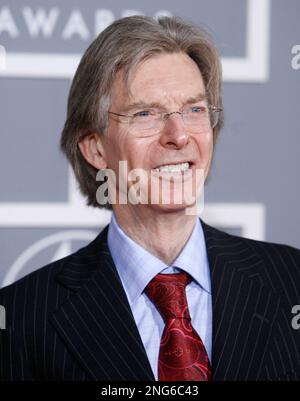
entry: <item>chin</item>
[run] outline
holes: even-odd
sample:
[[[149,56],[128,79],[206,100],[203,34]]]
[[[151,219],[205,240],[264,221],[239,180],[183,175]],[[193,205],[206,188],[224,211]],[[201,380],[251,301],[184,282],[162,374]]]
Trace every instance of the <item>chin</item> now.
[[[154,204],[156,205],[151,205],[151,209],[157,213],[160,214],[182,214],[182,215],[186,214],[187,205],[169,204]]]
[[[185,201],[179,202],[176,203],[172,197],[170,198],[167,197],[163,199],[161,197],[158,203],[153,203],[149,205],[153,210],[170,213],[179,212],[185,213],[186,210],[196,205],[196,201],[195,200],[191,200],[190,202]]]

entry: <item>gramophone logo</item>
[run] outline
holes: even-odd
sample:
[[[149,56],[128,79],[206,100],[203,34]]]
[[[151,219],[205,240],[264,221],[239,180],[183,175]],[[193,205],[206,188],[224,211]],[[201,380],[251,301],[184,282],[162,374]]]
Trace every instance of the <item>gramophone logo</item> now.
[[[2,286],[7,286],[20,278],[31,272],[33,266],[39,266],[40,260],[48,260],[49,262],[58,260],[72,253],[87,242],[91,241],[96,237],[97,232],[82,230],[69,230],[67,231],[58,232],[52,235],[45,237],[34,243],[23,252],[15,261],[5,276],[3,281]]]

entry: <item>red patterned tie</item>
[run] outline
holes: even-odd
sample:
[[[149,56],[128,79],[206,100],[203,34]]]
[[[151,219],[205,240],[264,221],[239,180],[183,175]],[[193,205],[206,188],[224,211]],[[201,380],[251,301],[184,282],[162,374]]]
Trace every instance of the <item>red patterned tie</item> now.
[[[207,381],[211,380],[211,369],[209,359],[202,341],[192,326],[185,291],[186,286],[192,279],[185,271],[177,274],[158,274],[148,285],[145,290],[146,294],[158,309],[165,323],[160,345],[158,367],[158,377],[159,381]]]

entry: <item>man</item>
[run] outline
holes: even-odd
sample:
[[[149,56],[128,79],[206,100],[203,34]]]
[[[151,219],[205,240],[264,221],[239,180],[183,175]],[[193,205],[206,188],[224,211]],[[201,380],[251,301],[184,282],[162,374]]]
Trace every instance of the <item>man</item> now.
[[[300,251],[288,246],[271,244],[232,236],[208,226],[192,212],[202,191],[201,176],[205,181],[209,172],[216,140],[223,121],[220,61],[214,46],[203,31],[176,18],[164,18],[158,21],[146,17],[137,16],[117,20],[97,37],[84,54],[73,81],[69,97],[67,120],[62,135],[62,147],[72,165],[82,191],[90,205],[111,207],[113,211],[112,221],[94,241],[74,254],[40,269],[0,292],[0,303],[6,307],[7,329],[1,331],[1,378],[8,380],[300,380],[300,332],[292,326],[292,307],[300,303]],[[179,197],[188,191],[196,196]],[[110,171],[103,182],[102,171]]]

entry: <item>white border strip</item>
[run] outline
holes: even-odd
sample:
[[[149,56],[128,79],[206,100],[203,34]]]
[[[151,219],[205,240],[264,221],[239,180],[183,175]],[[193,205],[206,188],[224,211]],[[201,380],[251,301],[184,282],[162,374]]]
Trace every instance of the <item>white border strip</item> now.
[[[264,204],[260,203],[212,203],[205,205],[204,211],[201,216],[209,225],[225,228],[241,228],[241,236],[248,238],[259,240],[265,240],[266,212]]]
[[[57,203],[45,204],[36,204],[22,205],[10,204],[2,204],[0,208],[0,227],[54,227],[58,228],[62,227],[66,228],[75,227],[99,227],[109,224],[111,217],[110,211]],[[204,213],[200,216],[211,225],[227,228],[241,228],[241,235],[245,237],[261,240],[265,240],[265,208],[263,204],[240,203],[231,203],[225,204],[221,203],[205,204]]]
[[[96,208],[86,206],[85,201],[79,191],[78,186],[73,172],[70,165],[68,169],[69,179],[68,189],[69,187],[68,202],[15,202],[0,203],[0,227],[77,227],[97,227],[108,224],[111,216],[111,212],[107,210]]]
[[[243,82],[266,82],[269,77],[269,54],[270,38],[271,0],[247,0],[247,18],[246,51],[246,58],[223,58],[222,61],[224,76],[224,80],[228,81]]]
[[[224,81],[237,82],[264,82],[268,80],[269,74],[269,47],[270,25],[270,16],[271,4],[270,0],[247,0],[247,18],[246,41],[246,58],[222,58]],[[56,78],[72,79],[80,60],[81,55],[77,54],[68,54],[70,55],[58,54],[22,53],[11,53],[7,52],[6,59],[6,69],[0,72],[0,77]]]

